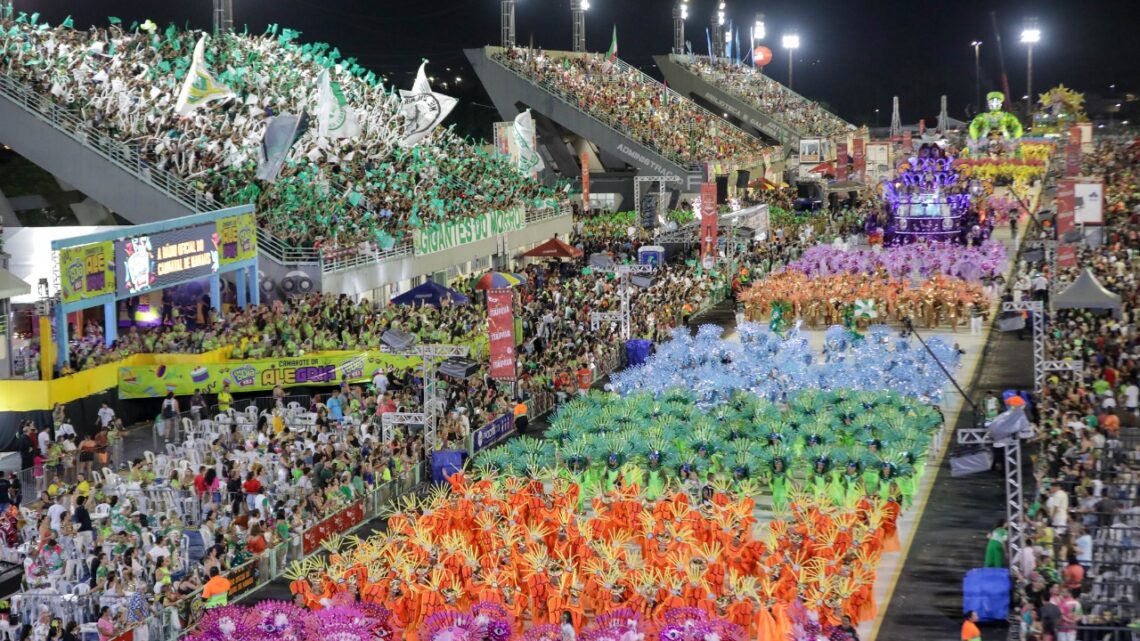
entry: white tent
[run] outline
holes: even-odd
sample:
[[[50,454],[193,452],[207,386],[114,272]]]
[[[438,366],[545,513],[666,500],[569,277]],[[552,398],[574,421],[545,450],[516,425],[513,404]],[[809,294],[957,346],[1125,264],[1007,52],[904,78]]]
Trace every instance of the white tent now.
[[[1053,307],[1057,309],[1074,309],[1111,310],[1114,315],[1119,315],[1121,306],[1121,297],[1106,290],[1098,281],[1090,269],[1085,269],[1076,280],[1053,299]]]

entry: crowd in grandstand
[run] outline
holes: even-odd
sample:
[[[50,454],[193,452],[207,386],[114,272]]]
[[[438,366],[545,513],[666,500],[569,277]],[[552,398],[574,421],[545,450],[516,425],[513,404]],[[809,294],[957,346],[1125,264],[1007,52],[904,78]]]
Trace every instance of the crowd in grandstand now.
[[[802,97],[755,69],[734,63],[717,61],[712,63],[700,57],[678,59],[686,68],[698,76],[745,99],[776,120],[790,126],[802,135],[832,136],[846,133],[852,126],[826,110],[818,103]]]
[[[496,59],[516,71],[550,87],[580,109],[621,130],[637,141],[687,164],[705,162],[713,159],[760,160],[768,149],[756,139],[701,108],[694,103],[664,89],[662,85],[636,69],[598,56],[556,56],[540,50],[532,53],[520,47],[495,54]]]
[[[145,163],[176,174],[223,204],[255,203],[261,224],[292,244],[353,246],[362,241],[386,249],[415,229],[439,221],[518,206],[533,207],[554,202],[555,192],[516,171],[504,157],[489,153],[442,128],[413,149],[398,146],[404,123],[394,89],[326,44],[297,44],[295,31],[272,28],[263,37],[228,33],[210,39],[206,56],[217,80],[237,95],[184,117],[173,109],[199,33],[176,29],[123,29],[120,24],[82,31],[63,26],[43,29],[21,14],[17,19],[0,22],[0,67],[6,75],[34,88],[45,99],[65,107],[85,122],[79,134],[102,134],[138,149]],[[362,130],[358,137],[339,139],[317,137],[315,125],[297,141],[280,177],[273,184],[256,180],[257,156],[269,118],[283,113],[315,112],[319,75],[327,66],[358,115]]]
[[[1037,492],[1030,500],[1028,541],[1018,558],[1011,560],[1022,603],[1023,630],[1027,639],[1076,638],[1078,627],[1127,625],[1136,614],[1128,604],[1134,583],[1128,542],[1140,525],[1135,516],[1135,438],[1124,435],[1140,428],[1140,337],[1133,322],[1133,307],[1140,299],[1140,287],[1136,279],[1140,258],[1134,248],[1140,228],[1140,155],[1135,148],[1107,144],[1086,159],[1086,172],[1106,177],[1106,246],[1081,250],[1078,269],[1090,268],[1105,287],[1123,297],[1120,316],[1094,311],[1060,310],[1050,319],[1048,343],[1049,358],[1080,360],[1084,366],[1078,374],[1052,372],[1034,410],[1039,423],[1034,470]],[[991,532],[990,539],[1003,545],[1008,532],[1002,523]],[[1078,270],[1062,269],[1061,280],[1072,281]],[[992,560],[997,564],[1005,563],[998,552]]]

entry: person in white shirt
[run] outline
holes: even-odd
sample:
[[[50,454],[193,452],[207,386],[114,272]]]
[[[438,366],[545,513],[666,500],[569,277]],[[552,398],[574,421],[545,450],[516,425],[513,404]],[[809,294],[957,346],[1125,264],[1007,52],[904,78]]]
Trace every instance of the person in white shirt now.
[[[63,514],[67,512],[67,508],[63,506],[59,497],[55,497],[55,501],[48,509],[48,513],[50,522],[50,526],[52,530],[58,533],[61,529],[61,518]]]
[[[48,429],[45,428],[38,433],[37,439],[39,448],[42,456],[47,457],[51,442],[51,436]]]
[[[1075,542],[1075,556],[1078,563],[1087,569],[1091,566],[1093,551],[1093,539],[1091,535],[1080,526],[1076,526],[1079,534]]]
[[[1069,504],[1068,494],[1058,485],[1052,485],[1049,498],[1046,503],[1046,511],[1050,517],[1050,522],[1058,535],[1066,533],[1069,515],[1068,512]]]
[[[170,557],[170,551],[168,547],[166,547],[165,541],[159,540],[147,552],[147,556],[153,561],[157,561],[159,557]]]
[[[387,393],[390,383],[386,373],[379,370],[372,380],[373,387],[374,387],[378,396],[382,396]]]
[[[56,429],[56,438],[57,440],[64,437],[76,437],[76,432],[74,426],[68,422],[66,416],[61,423]]]
[[[103,428],[107,428],[111,423],[115,416],[114,410],[109,407],[107,403],[103,403],[97,413],[98,419],[100,424]]]
[[[1123,390],[1125,398],[1125,407],[1131,412],[1135,413],[1140,405],[1140,388],[1134,382],[1130,382],[1125,386]]]
[[[1106,391],[1103,398],[1102,403],[1102,408],[1109,410],[1116,408],[1117,404],[1116,400],[1113,396],[1111,391]]]

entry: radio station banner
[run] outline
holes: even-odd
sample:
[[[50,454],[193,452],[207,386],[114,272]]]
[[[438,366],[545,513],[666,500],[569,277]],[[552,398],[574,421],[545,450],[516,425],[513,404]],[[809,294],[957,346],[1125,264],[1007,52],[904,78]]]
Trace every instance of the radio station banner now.
[[[116,289],[114,244],[111,240],[74,247],[64,248],[59,251],[59,272],[61,276],[61,299],[64,304],[115,293]]]
[[[334,535],[343,533],[364,521],[364,510],[363,501],[357,501],[320,522],[315,526],[304,531],[303,537],[303,554],[308,555],[317,550],[323,541]]]
[[[717,244],[718,226],[716,195],[716,185],[712,183],[702,183],[700,191],[701,200],[700,209],[700,223],[701,245],[702,249],[701,258],[711,257],[715,260]]]
[[[853,152],[852,152],[854,163],[853,168],[854,172],[859,179],[864,179],[866,171],[866,156],[863,138],[855,138],[853,141]]]
[[[903,150],[909,152],[913,150],[913,141],[912,132],[908,130],[903,132],[902,146]]]
[[[507,156],[511,156],[511,144],[513,125],[513,121],[506,121],[504,122],[497,122],[493,123],[494,142],[496,151],[500,154]]]
[[[1077,251],[1077,245],[1073,244],[1058,244],[1056,258],[1058,267],[1073,267],[1077,265],[1078,252]]]
[[[521,206],[506,211],[490,212],[481,216],[471,218],[461,217],[427,226],[414,232],[413,239],[415,255],[424,255],[446,250],[467,244],[492,238],[498,234],[521,230],[525,225],[525,211]]]
[[[1056,213],[1055,218],[1055,226],[1058,240],[1075,227],[1075,212],[1074,181],[1069,179],[1062,179],[1057,181],[1057,188],[1055,200]]]
[[[514,430],[514,417],[512,413],[507,413],[498,417],[491,422],[475,431],[473,435],[473,454],[481,451],[495,444]]]
[[[492,378],[500,380],[515,380],[515,349],[513,311],[513,291],[509,289],[494,289],[488,291],[487,296],[490,355],[490,370]]]
[[[1089,179],[1077,179],[1073,181],[1074,222],[1079,225],[1103,225],[1104,186],[1100,179]]]
[[[119,296],[133,296],[150,291],[210,276],[218,271],[220,264],[218,227],[216,221],[186,228],[129,238],[115,242],[115,264],[116,288]]]
[[[217,233],[220,243],[220,255],[219,262],[223,266],[257,257],[257,245],[256,222],[254,214],[249,213],[216,220]]]
[[[191,395],[198,389],[207,394],[220,392],[225,382],[229,382],[231,393],[272,390],[275,386],[334,385],[342,382],[355,383],[367,383],[376,371],[389,366],[401,368],[419,365],[419,359],[395,355],[380,351],[362,352],[334,352],[296,358],[231,361],[217,363],[128,366],[119,368],[118,387],[120,399],[158,398],[171,391],[180,396]]]
[[[848,157],[848,147],[846,142],[839,142],[836,146],[836,179],[840,181],[845,181],[848,177],[849,160]]]
[[[228,598],[232,601],[240,598],[243,594],[252,590],[257,584],[257,580],[259,576],[258,562],[251,562],[242,565],[229,571],[226,576],[231,584],[228,594]]]

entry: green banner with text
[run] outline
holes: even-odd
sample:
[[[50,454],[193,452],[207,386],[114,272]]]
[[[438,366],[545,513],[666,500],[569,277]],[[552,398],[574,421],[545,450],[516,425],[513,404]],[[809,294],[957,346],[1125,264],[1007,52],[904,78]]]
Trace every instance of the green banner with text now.
[[[462,217],[426,226],[414,232],[413,239],[415,255],[423,255],[451,249],[459,246],[492,238],[499,234],[521,230],[525,225],[525,209],[518,207],[510,210],[498,212],[490,212],[481,216],[468,218]]]

